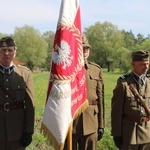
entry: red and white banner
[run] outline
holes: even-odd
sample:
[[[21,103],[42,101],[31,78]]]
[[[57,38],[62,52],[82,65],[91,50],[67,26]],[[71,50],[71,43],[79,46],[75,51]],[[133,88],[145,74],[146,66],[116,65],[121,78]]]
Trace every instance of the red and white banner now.
[[[84,111],[88,104],[88,102],[86,99],[86,91],[84,65],[82,45],[82,37],[81,26],[80,13],[79,0],[62,0],[60,12],[54,41],[52,59],[49,84],[47,94],[47,100],[44,112],[42,123],[42,129],[45,135],[47,135],[50,139],[51,143],[55,149],[60,150],[58,149],[63,149],[65,140],[69,130],[74,118],[82,112]]]

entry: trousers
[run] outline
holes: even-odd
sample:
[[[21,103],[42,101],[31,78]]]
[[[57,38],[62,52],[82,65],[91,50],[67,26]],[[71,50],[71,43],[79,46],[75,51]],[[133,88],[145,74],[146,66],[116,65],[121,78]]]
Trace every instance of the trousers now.
[[[25,148],[23,148],[20,144],[20,140],[15,140],[17,141],[0,141],[0,150],[25,150]]]
[[[123,144],[123,148],[122,146],[121,150],[150,150],[150,143],[145,143],[143,144],[135,145],[127,144]]]

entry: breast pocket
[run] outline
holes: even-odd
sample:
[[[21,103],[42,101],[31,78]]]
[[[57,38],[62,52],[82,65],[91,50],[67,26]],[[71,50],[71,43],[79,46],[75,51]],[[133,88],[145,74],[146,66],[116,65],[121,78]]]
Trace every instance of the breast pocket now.
[[[94,89],[96,89],[97,85],[97,82],[101,80],[100,79],[99,77],[94,75],[90,75],[90,87]]]
[[[12,88],[15,94],[15,99],[16,97],[17,102],[23,102],[25,100],[25,96],[26,86],[24,82],[20,83],[19,83],[12,86]]]
[[[131,107],[137,107],[137,101],[138,103],[137,99],[136,99],[133,97],[127,97],[127,101]]]

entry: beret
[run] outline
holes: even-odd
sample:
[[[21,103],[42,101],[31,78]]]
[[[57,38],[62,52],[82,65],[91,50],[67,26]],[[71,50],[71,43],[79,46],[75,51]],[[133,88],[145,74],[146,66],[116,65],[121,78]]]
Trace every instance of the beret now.
[[[5,47],[5,45],[3,45],[4,43],[8,46],[16,46],[16,42],[10,37],[4,37],[0,39],[0,47]]]
[[[145,61],[149,60],[149,55],[148,51],[144,50],[138,50],[140,51],[136,51],[132,53],[132,61]]]

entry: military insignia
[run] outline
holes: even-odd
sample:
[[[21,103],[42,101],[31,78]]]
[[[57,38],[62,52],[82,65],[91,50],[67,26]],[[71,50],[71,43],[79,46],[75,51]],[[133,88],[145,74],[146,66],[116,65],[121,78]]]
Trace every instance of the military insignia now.
[[[124,79],[128,77],[130,75],[128,74],[121,76],[120,79]]]
[[[68,42],[67,42],[63,40],[62,40],[60,44],[60,45],[59,47],[56,43],[55,48],[57,51],[54,51],[52,56],[52,60],[53,60],[55,64],[59,65],[62,64],[62,69],[66,69],[66,67],[70,67],[72,65],[73,55],[71,55],[71,50],[69,45]]]
[[[57,29],[53,47],[52,59],[51,72],[56,79],[70,79],[80,71],[84,66],[84,61],[82,53],[82,40],[78,31],[78,34],[76,29],[69,26],[64,25],[60,25]],[[62,35],[63,32],[63,37]]]

